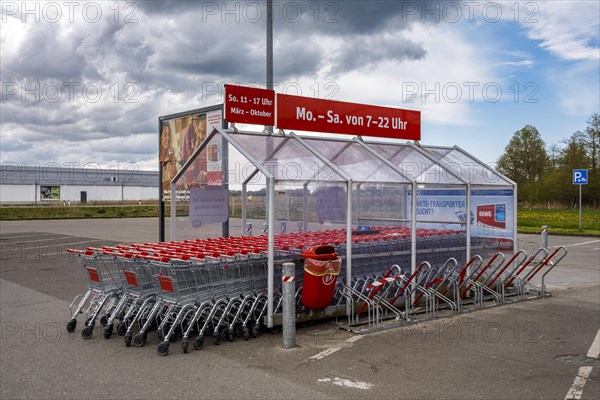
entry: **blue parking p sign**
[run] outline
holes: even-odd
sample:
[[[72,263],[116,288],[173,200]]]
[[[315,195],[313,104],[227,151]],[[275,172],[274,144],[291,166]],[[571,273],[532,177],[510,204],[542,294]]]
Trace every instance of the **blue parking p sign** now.
[[[579,169],[581,170],[573,170],[573,184],[580,185],[584,185],[588,183],[588,170],[584,169]]]

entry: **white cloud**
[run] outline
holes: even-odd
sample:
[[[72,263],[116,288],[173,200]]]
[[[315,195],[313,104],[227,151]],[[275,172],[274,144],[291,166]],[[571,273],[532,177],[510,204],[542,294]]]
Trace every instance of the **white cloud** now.
[[[600,28],[600,2],[596,1],[543,1],[534,3],[540,7],[531,23],[524,19],[521,24],[527,29],[528,38],[541,41],[540,47],[557,57],[568,61],[589,60],[600,60],[600,48],[598,44]]]
[[[3,81],[48,83],[76,79],[80,84],[75,100],[57,102],[24,100],[19,93],[2,104],[2,161],[52,161],[67,162],[85,160],[107,166],[115,162],[135,162],[142,168],[156,169],[156,118],[160,116],[222,102],[221,83],[264,83],[264,23],[232,22],[222,23],[219,15],[202,22],[198,2],[193,7],[182,1],[174,11],[170,2],[142,3],[136,14],[137,23],[123,23],[124,9],[118,24],[113,21],[113,2],[102,2],[104,19],[96,23],[85,22],[78,7],[73,23],[64,18],[58,24],[30,21],[22,24],[20,15],[7,17],[0,31],[2,50],[1,68]],[[504,91],[503,102],[513,99],[509,88],[526,70],[531,79],[543,79],[543,72],[556,76],[551,94],[560,91],[565,114],[576,115],[598,108],[597,82],[588,78],[598,70],[598,2],[519,2],[520,24],[514,21],[513,2],[502,3],[502,21],[491,23],[480,16],[470,23],[465,13],[459,23],[406,22],[397,13],[400,3],[387,2],[341,2],[337,24],[292,23],[278,20],[275,29],[275,79],[282,82],[275,88],[278,92],[422,110],[424,135],[430,124],[463,127],[485,126],[499,121],[480,121],[479,108],[484,100],[482,89],[485,84],[499,84]],[[525,38],[533,40],[563,63],[551,71],[535,57],[534,45]],[[104,94],[98,102],[82,100],[81,85],[100,84]],[[526,23],[526,4],[540,5],[534,16],[536,23]],[[134,102],[125,102],[125,86],[128,82],[134,85]],[[523,31],[514,48],[510,41],[519,29]],[[217,90],[216,95],[208,95],[204,83]],[[120,95],[115,102],[115,90],[118,86]],[[146,11],[151,4],[155,12]]]
[[[409,31],[404,33],[409,39],[420,42],[427,53],[426,57],[420,60],[412,60],[399,63],[392,61],[385,61],[367,71],[359,69],[348,73],[336,80],[340,88],[339,99],[421,110],[423,119],[430,122],[457,125],[468,125],[474,123],[471,105],[482,100],[482,87],[488,83],[501,83],[501,79],[494,74],[493,59],[490,53],[466,37],[467,33],[458,24],[440,24],[438,25],[416,25]]]

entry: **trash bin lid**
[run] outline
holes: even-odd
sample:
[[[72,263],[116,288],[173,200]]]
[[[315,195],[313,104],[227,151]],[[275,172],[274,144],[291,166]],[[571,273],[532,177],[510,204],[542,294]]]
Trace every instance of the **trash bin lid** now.
[[[329,260],[337,258],[337,254],[334,247],[327,245],[319,245],[317,246],[313,246],[309,247],[302,252],[301,255],[302,258],[306,258],[322,260]]]

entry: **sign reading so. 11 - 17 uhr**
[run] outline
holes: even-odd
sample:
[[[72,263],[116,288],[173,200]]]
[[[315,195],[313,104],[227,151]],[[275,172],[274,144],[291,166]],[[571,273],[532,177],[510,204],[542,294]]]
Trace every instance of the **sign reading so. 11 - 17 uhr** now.
[[[271,126],[275,125],[275,92],[271,90],[242,86],[225,84],[225,118],[228,122],[254,124]]]

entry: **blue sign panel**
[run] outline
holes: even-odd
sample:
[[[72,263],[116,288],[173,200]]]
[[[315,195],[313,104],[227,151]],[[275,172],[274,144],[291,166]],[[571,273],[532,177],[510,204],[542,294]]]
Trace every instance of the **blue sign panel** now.
[[[571,183],[578,185],[583,185],[588,183],[588,170],[584,169],[579,169],[581,170],[573,170],[573,182]]]

